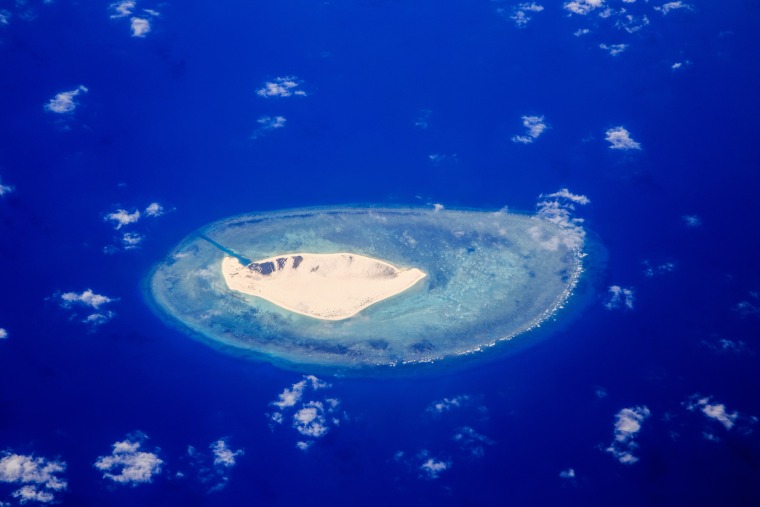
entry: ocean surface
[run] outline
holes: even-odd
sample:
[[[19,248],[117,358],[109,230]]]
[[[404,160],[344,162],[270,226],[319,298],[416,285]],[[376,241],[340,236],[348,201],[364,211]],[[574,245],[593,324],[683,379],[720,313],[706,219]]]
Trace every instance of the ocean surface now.
[[[759,505],[760,494],[760,279],[759,142],[760,37],[756,28],[760,5],[757,1],[578,0],[565,2],[335,0],[328,2],[95,2],[11,0],[0,4],[0,505],[130,506],[329,505],[335,506],[648,505]],[[167,325],[152,311],[143,289],[149,272],[188,234],[216,220],[248,212],[331,205],[415,206],[536,212],[545,196],[563,189],[575,197],[573,213],[605,254],[589,255],[585,304],[571,305],[516,348],[496,347],[464,361],[444,361],[393,374],[356,376],[285,368],[214,349]]]

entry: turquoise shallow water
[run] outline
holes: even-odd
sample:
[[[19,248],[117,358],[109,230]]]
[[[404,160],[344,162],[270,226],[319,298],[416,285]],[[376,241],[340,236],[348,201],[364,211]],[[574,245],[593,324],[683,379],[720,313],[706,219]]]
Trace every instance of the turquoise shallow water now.
[[[350,367],[360,367],[427,362],[474,352],[529,331],[553,315],[567,301],[582,271],[581,255],[574,232],[537,217],[501,212],[418,209],[342,208],[299,210],[244,215],[216,222],[184,240],[151,274],[150,294],[162,314],[193,336],[235,352],[293,364]],[[350,252],[381,259],[400,267],[417,267],[429,275],[410,289],[366,309],[344,321],[326,321],[290,312],[265,300],[230,290],[223,279],[220,260],[231,252],[240,258],[258,259],[298,252],[323,253]]]

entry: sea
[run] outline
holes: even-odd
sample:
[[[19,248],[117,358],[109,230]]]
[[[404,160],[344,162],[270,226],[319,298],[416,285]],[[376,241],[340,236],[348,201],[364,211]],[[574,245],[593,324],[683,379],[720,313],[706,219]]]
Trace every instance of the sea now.
[[[585,0],[516,2],[497,0],[151,1],[0,0],[0,505],[129,506],[715,506],[760,506],[760,236],[758,119],[760,115],[759,2],[750,0]],[[160,319],[145,296],[148,274],[188,235],[214,221],[245,213],[318,206],[412,206],[536,212],[547,195],[564,191],[574,196],[572,216],[597,248],[587,258],[584,304],[570,304],[536,333],[519,337],[523,346],[490,348],[464,362],[446,360],[380,375],[289,367],[210,347]]]

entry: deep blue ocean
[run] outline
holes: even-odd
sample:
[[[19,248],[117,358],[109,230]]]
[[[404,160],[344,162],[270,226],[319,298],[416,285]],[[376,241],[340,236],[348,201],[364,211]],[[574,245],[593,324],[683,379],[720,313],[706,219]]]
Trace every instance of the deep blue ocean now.
[[[0,16],[0,505],[133,506],[319,506],[760,505],[760,209],[757,196],[760,186],[758,1],[579,0],[566,2],[335,0],[330,1],[104,2],[1,0]],[[160,321],[146,301],[143,285],[149,273],[185,236],[215,220],[252,211],[341,204],[434,206],[534,212],[540,196],[564,188],[591,201],[575,210],[603,254],[589,255],[585,305],[571,306],[513,353],[499,346],[463,363],[445,361],[399,374],[360,376],[293,370],[223,353]],[[300,406],[327,406],[324,432],[308,437],[290,421]],[[303,394],[297,405],[283,408],[284,424],[272,419],[284,389]],[[303,376],[313,373],[323,382],[317,388]]]

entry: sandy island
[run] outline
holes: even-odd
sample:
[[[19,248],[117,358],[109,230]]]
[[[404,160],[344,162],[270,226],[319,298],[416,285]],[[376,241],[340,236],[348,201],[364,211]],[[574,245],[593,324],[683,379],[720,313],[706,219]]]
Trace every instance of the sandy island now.
[[[222,262],[222,272],[228,287],[232,290],[262,298],[288,310],[311,317],[327,320],[342,320],[353,316],[371,305],[405,291],[427,276],[423,271],[415,268],[401,270],[384,261],[351,253],[317,254],[309,253],[297,253],[260,260],[245,267],[237,258],[226,256]]]

